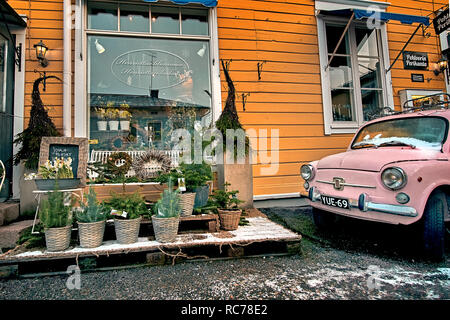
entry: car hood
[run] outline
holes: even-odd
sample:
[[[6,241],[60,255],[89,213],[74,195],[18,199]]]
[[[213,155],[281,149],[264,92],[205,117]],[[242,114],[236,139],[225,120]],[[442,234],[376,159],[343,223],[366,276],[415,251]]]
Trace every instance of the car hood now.
[[[422,161],[442,159],[448,160],[441,151],[424,149],[412,149],[401,147],[384,147],[380,148],[367,148],[348,151],[328,156],[318,161],[317,168],[320,169],[346,169],[372,171],[380,171],[385,165],[395,163],[409,161]]]

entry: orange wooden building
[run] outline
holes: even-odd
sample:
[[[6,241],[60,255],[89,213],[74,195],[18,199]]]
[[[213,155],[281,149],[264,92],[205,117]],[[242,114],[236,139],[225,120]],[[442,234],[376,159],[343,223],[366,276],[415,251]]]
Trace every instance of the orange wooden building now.
[[[237,90],[237,107],[241,121],[252,134],[269,135],[279,133],[278,146],[271,149],[272,140],[252,146],[262,155],[269,157],[270,165],[262,164],[261,156],[253,166],[253,188],[255,199],[299,196],[303,189],[298,170],[302,164],[346,149],[353,132],[383,106],[400,109],[403,101],[416,96],[449,91],[447,72],[433,73],[434,65],[448,46],[448,30],[437,34],[432,22],[436,15],[448,8],[448,0],[393,0],[389,2],[357,0],[259,0],[177,1],[137,0],[130,1],[46,0],[7,0],[1,8],[12,7],[18,15],[3,8],[16,46],[21,45],[20,70],[15,66],[13,113],[14,117],[13,135],[19,133],[29,121],[32,84],[42,71],[57,76],[64,81],[49,80],[41,97],[56,125],[66,136],[89,137],[92,149],[99,150],[145,148],[150,144],[161,148],[173,107],[187,107],[196,109],[195,115],[184,119],[207,122],[218,118],[228,92],[219,61],[229,61],[229,70]],[[113,127],[101,128],[102,107],[129,105],[135,125],[119,139]],[[44,67],[37,58],[34,45],[41,41],[46,45],[48,65]],[[9,180],[17,182],[20,172],[16,167]],[[124,137],[131,134],[137,140],[124,145]],[[11,190],[15,198],[21,192],[14,182]],[[8,39],[8,31],[3,28],[1,35]]]

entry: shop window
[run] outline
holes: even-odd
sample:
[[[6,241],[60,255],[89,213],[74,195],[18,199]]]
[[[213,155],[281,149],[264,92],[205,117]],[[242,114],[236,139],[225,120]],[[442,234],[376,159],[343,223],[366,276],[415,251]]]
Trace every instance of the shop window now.
[[[154,6],[152,9],[152,33],[180,34],[180,29],[179,10],[178,8],[162,7],[158,7]]]
[[[106,3],[90,1],[88,4],[88,29],[109,30],[118,30],[118,17],[117,19],[118,11],[118,5],[114,3]]]
[[[322,83],[322,88],[326,133],[349,133],[354,131],[366,121],[370,120],[379,110],[387,106],[386,89],[386,79],[382,43],[382,33],[380,29],[369,29],[365,23],[357,22],[352,22],[344,35],[338,48],[335,49],[345,29],[348,20],[323,17],[318,17],[319,29],[319,48],[321,57]]]
[[[208,20],[207,11],[203,10],[187,9],[181,9],[182,25],[182,34],[201,35],[209,35]]]
[[[124,4],[120,4],[120,31],[141,32],[150,32],[149,15],[149,10],[147,6],[140,6]]]
[[[211,121],[211,99],[208,93],[211,92],[210,76],[209,39],[198,39],[139,37],[88,33],[87,39],[88,51],[88,99],[87,103],[90,111],[90,137],[92,149],[109,151],[120,150],[143,150],[153,147],[161,149],[171,149],[174,144],[170,137],[175,129],[186,129],[192,133],[197,121],[205,125]]]

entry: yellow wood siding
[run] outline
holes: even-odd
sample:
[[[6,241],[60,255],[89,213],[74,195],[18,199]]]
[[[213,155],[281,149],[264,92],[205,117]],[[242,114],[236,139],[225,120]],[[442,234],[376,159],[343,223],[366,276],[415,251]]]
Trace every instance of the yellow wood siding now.
[[[31,107],[31,95],[34,80],[39,77],[39,73],[35,73],[34,70],[42,71],[46,71],[48,75],[54,75],[62,79],[63,77],[63,0],[8,0],[8,4],[17,11],[20,15],[26,15],[28,19],[26,36],[25,67],[25,103],[24,107],[25,111],[24,125],[27,126],[29,121],[29,114]],[[41,85],[41,97],[45,106],[48,107],[49,113],[58,129],[62,132],[63,83],[54,79],[47,80],[46,92],[43,92]],[[39,42],[41,39],[49,48],[47,55],[49,62],[48,66],[44,68],[38,63],[33,45]]]
[[[324,130],[317,30],[313,0],[291,0],[287,1],[265,0],[219,1],[218,14],[220,59],[232,60],[230,67],[230,73],[237,90],[237,108],[242,122],[247,129],[278,129],[280,134],[278,173],[269,176],[263,175],[260,168],[268,168],[258,162],[253,166],[254,182],[254,195],[260,195],[303,192],[302,181],[299,176],[299,169],[302,164],[346,149],[353,135],[347,134],[324,136]],[[443,75],[436,77],[431,70],[431,64],[440,58],[437,40],[432,25],[426,30],[433,35],[428,38],[423,37],[420,29],[406,50],[427,52],[430,64],[430,71],[421,72],[427,80],[423,83],[411,83],[410,74],[418,71],[403,70],[402,56],[392,69],[392,79],[395,107],[400,108],[399,90],[407,88],[436,89],[445,89]],[[393,0],[386,11],[391,12],[434,17],[432,12],[446,4],[445,0],[433,1]],[[387,24],[389,53],[392,62],[418,24],[406,25],[392,21]],[[263,61],[262,79],[258,81],[257,63]],[[227,97],[227,87],[222,75],[223,103]],[[251,93],[247,98],[244,113],[242,103],[242,93]],[[262,149],[256,145],[255,150]],[[270,139],[266,144],[270,146]]]

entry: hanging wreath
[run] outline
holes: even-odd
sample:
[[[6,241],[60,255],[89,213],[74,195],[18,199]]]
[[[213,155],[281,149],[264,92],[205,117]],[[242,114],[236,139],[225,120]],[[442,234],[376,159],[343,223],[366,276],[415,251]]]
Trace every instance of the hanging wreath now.
[[[171,160],[164,152],[155,149],[151,149],[141,155],[137,157],[132,163],[132,167],[135,172],[137,178],[144,180],[155,177],[161,172],[166,173],[170,171],[172,165]]]
[[[108,169],[110,170],[112,174],[122,176],[120,175],[124,175],[130,170],[132,163],[132,158],[127,153],[123,152],[115,152],[108,157],[107,161]]]

